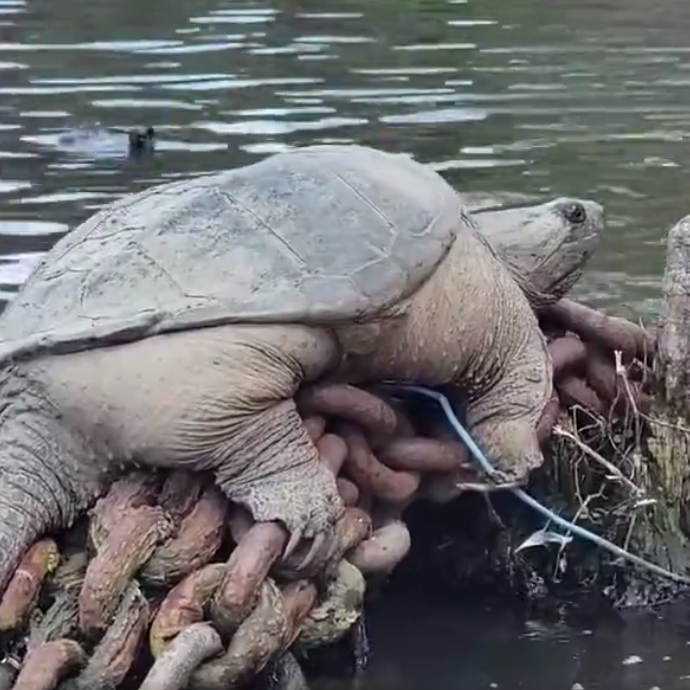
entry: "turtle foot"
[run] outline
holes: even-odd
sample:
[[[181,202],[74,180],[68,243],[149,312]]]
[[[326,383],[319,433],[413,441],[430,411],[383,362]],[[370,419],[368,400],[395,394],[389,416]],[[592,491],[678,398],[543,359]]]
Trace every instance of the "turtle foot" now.
[[[289,569],[302,571],[317,559],[321,560],[333,544],[335,524],[345,510],[338,492],[334,476],[324,465],[315,462],[283,470],[273,475],[257,479],[239,488],[227,487],[227,493],[233,500],[247,508],[256,522],[279,521],[287,530],[290,535],[282,557],[283,563],[290,559]],[[305,539],[311,540],[311,544],[298,552],[307,551],[301,559],[290,558]]]
[[[544,460],[534,426],[529,419],[512,419],[504,420],[495,417],[481,424],[470,427],[470,432],[479,446],[485,453],[485,458],[494,470],[491,477],[476,483],[488,485],[485,490],[492,491],[503,489],[517,488],[527,483],[530,472],[543,464]],[[468,484],[462,488],[466,490],[482,491],[479,487]]]

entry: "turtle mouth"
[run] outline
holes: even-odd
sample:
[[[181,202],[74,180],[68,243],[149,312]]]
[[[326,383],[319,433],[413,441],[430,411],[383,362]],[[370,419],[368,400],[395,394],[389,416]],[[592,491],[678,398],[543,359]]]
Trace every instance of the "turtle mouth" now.
[[[554,283],[549,286],[545,292],[551,296],[553,301],[561,299],[573,286],[580,278],[583,272],[584,266],[594,253],[595,246],[600,234],[594,231],[586,235],[575,238],[565,240],[556,247],[543,260],[540,265],[545,266],[557,255],[562,252],[566,247],[577,250],[579,258],[572,268],[565,273]]]
[[[586,235],[580,236],[564,242],[560,249],[562,249],[566,246],[568,246],[581,254],[580,264],[585,263],[593,254],[597,244],[601,238],[600,233],[593,231]]]
[[[595,239],[599,237],[599,233],[595,231],[592,231],[585,235],[580,235],[570,240],[573,243],[586,242],[589,240]]]
[[[551,287],[551,291],[555,299],[558,300],[562,298],[573,286],[577,282],[581,276],[583,271],[581,266],[577,266],[567,273]]]
[[[594,249],[594,244],[598,237],[598,233],[593,232],[585,236],[564,240],[560,243],[540,262],[540,266],[546,265],[557,255],[561,253],[567,248],[578,248],[582,245],[580,253],[581,257],[577,265],[566,274],[567,277],[575,271],[580,270],[581,265],[589,259],[593,253]]]

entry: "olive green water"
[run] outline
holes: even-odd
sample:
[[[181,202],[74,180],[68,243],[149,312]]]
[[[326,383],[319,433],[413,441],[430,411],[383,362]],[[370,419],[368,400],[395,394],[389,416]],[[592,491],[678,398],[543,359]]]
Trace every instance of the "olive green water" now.
[[[0,0],[0,298],[9,300],[38,258],[61,234],[109,200],[155,182],[241,164],[282,149],[315,142],[359,142],[411,153],[441,170],[477,204],[533,202],[564,194],[595,197],[607,207],[609,235],[579,289],[580,296],[624,314],[648,315],[657,309],[666,229],[690,210],[686,184],[690,117],[690,4],[683,0],[650,3],[646,0],[367,0],[268,0],[264,4],[221,0]],[[615,624],[557,625],[454,603],[426,605],[399,599],[385,602],[372,623],[375,654],[369,671],[360,684],[365,690],[444,688],[587,688],[690,688],[690,630],[683,609]],[[152,123],[161,137],[154,160],[138,163],[95,156],[76,158],[54,147],[57,131],[93,123],[119,127]]]

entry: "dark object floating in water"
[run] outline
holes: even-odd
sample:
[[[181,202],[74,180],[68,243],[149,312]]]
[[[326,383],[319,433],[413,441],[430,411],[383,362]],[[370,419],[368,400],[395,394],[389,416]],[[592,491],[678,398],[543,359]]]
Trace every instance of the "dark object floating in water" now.
[[[155,151],[155,131],[152,126],[144,127],[134,127],[126,132],[95,126],[74,129],[61,133],[55,142],[56,147],[68,153],[93,157],[120,157],[135,158],[151,154]]]
[[[155,132],[152,126],[149,126],[144,129],[140,127],[129,130],[129,149],[130,155],[135,152],[153,152],[155,147]]]

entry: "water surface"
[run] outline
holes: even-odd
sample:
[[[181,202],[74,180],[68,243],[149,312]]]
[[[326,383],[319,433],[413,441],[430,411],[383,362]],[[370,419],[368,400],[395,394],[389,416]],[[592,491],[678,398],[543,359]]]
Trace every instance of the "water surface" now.
[[[79,222],[108,200],[156,181],[197,174],[251,161],[283,148],[315,142],[360,142],[408,152],[444,171],[449,179],[479,202],[506,203],[543,200],[559,194],[588,195],[603,201],[608,212],[608,238],[579,294],[601,305],[616,305],[621,312],[642,313],[656,309],[666,228],[690,210],[685,198],[686,133],[690,119],[690,49],[685,38],[690,6],[682,0],[668,0],[655,10],[644,0],[608,0],[599,2],[466,0],[287,1],[261,4],[223,0],[177,0],[164,8],[131,0],[0,0],[0,282],[5,296],[11,295],[38,257],[69,226]],[[161,134],[160,152],[152,164],[138,166],[101,160],[78,160],[49,146],[61,129],[91,123],[125,127],[138,123],[153,124]]]
[[[0,0],[0,299],[10,299],[39,257],[66,231],[108,201],[158,181],[190,176],[254,161],[285,148],[319,142],[358,142],[409,153],[437,168],[476,205],[539,202],[558,195],[592,196],[606,205],[608,237],[578,291],[580,297],[625,315],[652,316],[657,308],[666,229],[690,211],[686,190],[690,112],[690,4],[683,0],[609,0],[509,2],[505,0],[281,0],[263,3],[197,0],[146,3],[135,0]],[[433,606],[396,600],[372,623],[376,655],[362,686],[365,690],[436,688],[599,688],[634,690],[690,687],[690,653],[684,611],[635,618],[627,624],[604,622],[590,628],[525,620],[510,614],[448,603]],[[161,137],[154,160],[139,163],[95,157],[77,158],[54,147],[58,131],[95,123],[115,127],[153,124]]]
[[[367,690],[556,690],[684,690],[690,687],[690,621],[686,607],[675,606],[667,611],[629,613],[625,622],[614,617],[590,619],[558,620],[541,616],[527,616],[497,604],[455,602],[429,597],[412,598],[397,595],[385,597],[375,606],[372,624],[373,654],[362,687]],[[323,683],[317,690],[352,690],[345,684]]]

